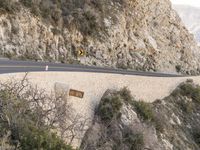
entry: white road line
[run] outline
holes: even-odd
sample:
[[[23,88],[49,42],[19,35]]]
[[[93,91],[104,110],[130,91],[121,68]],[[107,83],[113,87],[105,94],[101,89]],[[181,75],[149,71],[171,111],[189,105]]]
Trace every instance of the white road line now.
[[[48,71],[48,67],[49,69],[48,65],[46,65],[45,70],[46,71]]]

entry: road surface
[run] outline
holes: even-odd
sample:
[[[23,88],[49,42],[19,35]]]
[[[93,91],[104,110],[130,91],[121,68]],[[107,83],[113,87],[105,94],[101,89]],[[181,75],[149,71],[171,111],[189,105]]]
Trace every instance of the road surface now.
[[[27,72],[40,72],[47,71],[66,72],[86,72],[105,73],[117,74],[130,75],[146,76],[161,77],[181,77],[182,75],[166,73],[156,73],[150,72],[132,71],[120,69],[104,68],[98,67],[94,67],[79,65],[75,65],[56,63],[43,62],[25,61],[20,61],[4,59],[0,59],[0,74],[12,73]]]

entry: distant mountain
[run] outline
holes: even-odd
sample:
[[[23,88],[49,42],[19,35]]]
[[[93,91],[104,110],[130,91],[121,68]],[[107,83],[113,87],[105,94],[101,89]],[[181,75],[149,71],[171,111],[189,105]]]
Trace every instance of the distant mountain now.
[[[183,5],[173,5],[174,9],[178,12],[184,23],[191,33],[193,33],[195,37],[199,44],[200,46],[200,8],[196,7],[189,6]]]

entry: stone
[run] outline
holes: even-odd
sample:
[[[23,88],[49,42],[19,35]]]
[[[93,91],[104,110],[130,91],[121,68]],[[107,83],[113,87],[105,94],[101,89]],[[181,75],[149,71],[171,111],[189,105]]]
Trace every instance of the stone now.
[[[200,50],[194,38],[185,27],[177,13],[173,9],[169,0],[124,0],[122,3],[115,0],[105,1],[92,1],[88,0],[77,3],[61,1],[62,4],[58,6],[58,11],[66,11],[59,19],[63,21],[51,23],[52,20],[34,14],[27,8],[22,5],[21,9],[13,14],[5,13],[0,15],[0,53],[11,58],[20,58],[27,57],[27,59],[37,59],[45,61],[64,62],[70,62],[67,60],[79,60],[76,55],[74,50],[81,47],[89,52],[86,57],[85,61],[80,61],[86,65],[95,65],[105,67],[118,67],[118,59],[123,59],[121,66],[125,66],[129,69],[147,71],[151,70],[155,71],[177,73],[175,68],[178,63],[181,67],[181,74],[199,74]],[[131,55],[133,59],[125,55],[131,48]],[[50,6],[53,0],[48,0],[44,2]],[[21,3],[19,0],[15,3]],[[80,5],[85,7],[78,7]],[[126,62],[130,64],[127,66]],[[142,58],[140,55],[143,53]]]

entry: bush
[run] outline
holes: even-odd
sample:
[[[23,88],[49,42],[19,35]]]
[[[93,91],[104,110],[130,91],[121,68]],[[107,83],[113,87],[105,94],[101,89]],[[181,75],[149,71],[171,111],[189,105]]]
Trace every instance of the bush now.
[[[112,96],[114,97],[106,98],[102,99],[98,109],[98,112],[100,116],[103,121],[110,121],[114,118],[116,118],[120,116],[120,110],[122,106],[122,104],[121,100],[119,96]]]
[[[55,134],[48,131],[50,130],[46,129],[39,129],[34,126],[28,126],[28,128],[26,128],[21,131],[20,144],[20,148],[23,150],[37,149],[52,150],[72,150],[72,147],[68,145],[67,145]]]
[[[13,13],[14,11],[19,10],[19,6],[18,3],[14,2],[11,1],[13,0],[0,0],[0,9],[5,11],[8,12]]]
[[[178,102],[178,104],[181,110],[186,113],[189,114],[193,112],[194,106],[192,102],[187,102],[182,101]]]
[[[31,7],[33,4],[32,0],[20,0],[20,1],[23,5],[27,7]]]
[[[133,98],[131,94],[130,90],[129,90],[125,87],[119,91],[120,95],[125,101],[130,103],[133,102]]]
[[[148,121],[152,121],[154,119],[154,115],[151,107],[150,104],[146,103],[142,101],[138,101],[137,103],[136,100],[133,104],[136,110],[137,114],[139,114],[139,115],[143,120]]]
[[[122,63],[117,63],[117,68],[118,68],[122,69],[127,70],[128,68],[127,64],[124,62],[120,62]]]
[[[194,86],[194,85],[189,83],[185,83],[185,84],[180,85],[179,89],[180,87],[180,94],[184,96],[186,96],[193,99],[194,101],[200,103],[200,87],[198,86]]]
[[[71,150],[73,149],[62,140],[62,139],[52,132],[52,130],[60,131],[61,128],[57,129],[57,125],[60,125],[60,122],[64,121],[71,109],[66,105],[63,99],[58,99],[53,96],[49,97],[44,91],[32,87],[26,79],[26,77],[21,81],[17,82],[0,83],[0,115],[1,113],[0,122],[0,149],[7,149],[1,146],[5,144],[4,139],[6,136],[6,144],[10,145],[16,149],[27,150],[35,149],[54,150]],[[44,108],[43,105],[48,106],[48,108]],[[60,117],[63,120],[59,120]]]
[[[195,128],[192,134],[193,134],[193,137],[197,145],[200,147],[200,129],[199,128]]]
[[[162,133],[164,132],[164,122],[162,118],[160,117],[162,116],[155,116],[153,119],[153,121],[156,131]]]
[[[77,18],[80,19],[76,21],[78,21],[78,25],[76,26],[78,26],[80,31],[85,35],[92,36],[99,36],[99,32],[98,32],[100,28],[99,24],[98,24],[95,16],[92,12],[88,11],[86,12],[84,12],[83,16],[85,17],[83,18]],[[79,23],[82,22],[81,24]]]
[[[176,65],[176,67],[175,67],[177,72],[179,73],[181,70],[181,65]]]
[[[134,134],[131,132],[127,133],[126,133],[124,138],[126,143],[129,145],[130,145],[130,150],[140,150],[144,147],[144,143],[143,134],[140,133]]]
[[[62,33],[61,30],[60,30],[56,28],[52,28],[51,30],[54,35],[58,35]]]

